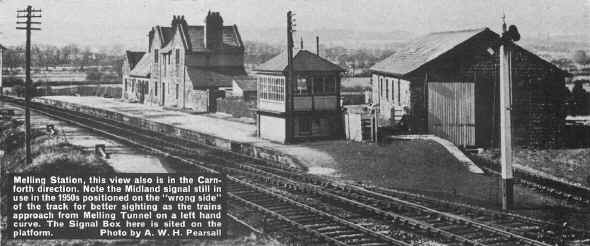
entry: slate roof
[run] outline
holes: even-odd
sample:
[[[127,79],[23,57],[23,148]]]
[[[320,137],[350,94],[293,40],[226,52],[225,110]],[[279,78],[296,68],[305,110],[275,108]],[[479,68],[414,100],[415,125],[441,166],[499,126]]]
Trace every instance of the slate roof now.
[[[126,55],[129,66],[131,70],[135,67],[135,66],[145,54],[146,52],[127,51],[126,50]]]
[[[199,68],[197,67],[187,67],[187,73],[189,78],[193,84],[193,89],[197,89],[217,87],[232,87],[232,81],[247,78],[247,74],[243,68],[228,68],[221,70]]]
[[[376,72],[381,72],[400,76],[404,76],[412,72],[417,70],[428,63],[438,58],[460,45],[485,32],[499,41],[500,35],[492,31],[488,28],[479,28],[466,30],[439,32],[431,33],[411,41],[394,54],[375,64],[370,70]],[[515,46],[519,51],[524,52],[537,59],[543,64],[549,68],[568,76],[568,73],[559,68],[552,63],[538,56],[516,44]]]
[[[309,51],[305,50],[300,50],[296,51],[293,58],[294,70],[298,72],[308,71],[333,72],[344,72],[345,70],[339,66]],[[286,71],[288,66],[288,55],[286,51],[282,53],[262,64],[255,69],[258,71]]]
[[[141,58],[133,68],[130,72],[131,77],[132,76],[139,77],[150,77],[151,73],[151,69],[153,57],[150,52],[145,54]]]
[[[389,73],[399,75],[405,75],[417,69],[423,65],[437,58],[443,54],[480,33],[486,31],[491,31],[487,28],[477,28],[479,29],[474,29],[455,31],[439,32],[428,34],[411,41],[389,57],[375,64],[371,69],[372,71]]]
[[[162,43],[162,47],[166,46],[170,40],[171,40],[173,35],[173,31],[172,27],[165,27],[159,26],[161,32],[163,37]]]
[[[239,78],[234,80],[238,86],[240,88],[244,91],[256,91],[257,89],[257,82],[255,78],[251,77],[246,77],[248,78]]]
[[[199,51],[205,49],[205,27],[202,25],[198,25],[196,26],[188,26],[185,32],[190,42],[191,51]],[[225,48],[242,48],[243,44],[240,36],[236,26],[223,26],[223,43]]]

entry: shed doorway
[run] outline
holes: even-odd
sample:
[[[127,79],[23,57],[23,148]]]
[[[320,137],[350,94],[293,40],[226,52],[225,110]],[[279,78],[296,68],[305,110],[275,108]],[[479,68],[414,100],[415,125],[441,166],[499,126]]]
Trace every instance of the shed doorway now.
[[[474,94],[475,84],[472,82],[428,82],[428,128],[429,132],[435,135],[446,139],[458,146],[475,146],[475,99]]]

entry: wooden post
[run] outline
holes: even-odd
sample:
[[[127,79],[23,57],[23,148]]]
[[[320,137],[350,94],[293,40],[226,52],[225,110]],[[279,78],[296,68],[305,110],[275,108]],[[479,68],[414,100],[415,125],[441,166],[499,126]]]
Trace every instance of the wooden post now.
[[[293,18],[294,14],[290,11],[288,11],[287,16],[287,43],[288,59],[287,74],[285,82],[285,108],[286,112],[285,125],[286,130],[285,137],[285,143],[291,143],[294,133],[293,125],[294,125],[292,121],[294,120],[292,112],[292,87],[296,86],[296,82],[294,73],[293,60],[293,50],[294,46],[293,37]]]
[[[500,47],[500,128],[501,172],[501,193],[502,207],[505,211],[511,209],[513,204],[513,181],[512,158],[512,147],[511,124],[511,44],[504,42]],[[504,32],[506,32],[505,25],[504,26]]]
[[[40,24],[40,22],[34,22],[32,18],[39,18],[42,16],[40,14],[41,10],[35,10],[29,5],[26,9],[22,10],[17,10],[17,19],[23,20],[25,21],[17,21],[17,24],[24,24],[24,27],[17,27],[15,29],[26,30],[25,65],[26,76],[25,83],[25,92],[24,90],[25,98],[25,152],[26,158],[25,160],[26,164],[30,164],[32,162],[31,151],[31,141],[30,106],[30,102],[32,96],[30,66],[31,68],[31,30],[40,30],[40,28],[32,27],[33,24]]]

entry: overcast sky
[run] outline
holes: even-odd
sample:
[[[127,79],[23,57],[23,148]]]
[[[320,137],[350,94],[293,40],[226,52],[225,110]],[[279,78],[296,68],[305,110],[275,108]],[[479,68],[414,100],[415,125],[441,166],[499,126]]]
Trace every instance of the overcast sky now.
[[[23,42],[24,32],[15,30],[15,11],[29,4],[43,10],[42,25],[43,30],[34,33],[34,38],[45,43],[58,44],[77,43],[85,45],[94,44],[100,45],[121,44],[128,46],[142,42],[150,27],[156,24],[169,25],[172,15],[184,15],[190,24],[201,24],[208,10],[220,11],[226,24],[237,24],[240,30],[254,30],[284,26],[286,11],[293,10],[296,14],[297,29],[313,30],[327,28],[381,31],[405,30],[418,34],[439,31],[487,26],[497,31],[500,26],[502,13],[506,13],[508,24],[516,24],[523,35],[555,35],[568,34],[581,35],[590,29],[590,0],[444,0],[275,0],[120,0],[0,0],[0,42],[9,45]],[[242,39],[249,40],[246,35]]]

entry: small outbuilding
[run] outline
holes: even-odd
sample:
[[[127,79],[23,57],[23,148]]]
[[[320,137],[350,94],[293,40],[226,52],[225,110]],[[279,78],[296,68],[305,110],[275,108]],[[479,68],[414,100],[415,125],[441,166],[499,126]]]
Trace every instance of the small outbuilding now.
[[[233,97],[237,97],[241,98],[246,101],[255,101],[257,96],[257,91],[256,78],[252,77],[245,77],[243,78],[238,78],[233,80],[232,83],[232,88],[231,93]]]
[[[257,67],[256,71],[258,92],[257,113],[257,127],[259,137],[282,143],[289,143],[313,139],[330,139],[343,137],[342,111],[340,103],[340,85],[341,73],[345,72],[341,67],[307,50],[297,50],[293,56],[293,68],[296,79],[292,81],[287,80],[288,62],[288,56],[286,52],[282,53]],[[285,86],[287,81],[293,90],[287,91]]]
[[[415,39],[389,57],[371,67],[373,100],[380,108],[380,125],[384,127],[399,124],[396,119],[405,118],[395,114],[407,114],[408,126],[413,132],[434,134],[461,146],[497,146],[499,137],[499,35],[488,28],[432,33]],[[554,146],[559,143],[559,137],[565,117],[565,103],[567,92],[565,85],[565,78],[569,74],[551,63],[515,44],[511,59],[512,69],[512,101],[513,137],[516,144],[531,146]],[[400,111],[399,107],[407,110]]]

